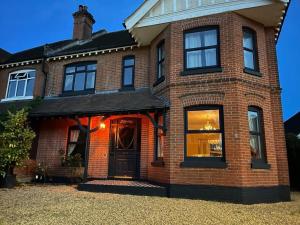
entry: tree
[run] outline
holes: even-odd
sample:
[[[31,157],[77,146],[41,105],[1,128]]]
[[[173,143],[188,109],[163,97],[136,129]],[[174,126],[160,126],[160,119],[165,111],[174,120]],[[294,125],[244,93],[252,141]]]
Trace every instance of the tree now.
[[[0,131],[0,176],[6,177],[10,173],[12,173],[14,167],[22,165],[22,162],[29,157],[29,152],[31,148],[32,142],[35,137],[35,133],[33,131],[29,126],[27,121],[28,113],[24,108],[20,110],[13,113],[9,111],[4,121],[0,121],[2,127],[2,131]]]

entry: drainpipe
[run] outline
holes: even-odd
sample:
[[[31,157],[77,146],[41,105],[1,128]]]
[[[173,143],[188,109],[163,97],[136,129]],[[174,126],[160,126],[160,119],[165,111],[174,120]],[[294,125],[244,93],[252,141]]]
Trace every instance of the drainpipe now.
[[[42,72],[44,75],[44,79],[42,93],[42,98],[44,98],[46,94],[46,86],[48,78],[48,75],[46,71],[45,72],[46,58],[47,58],[46,55],[46,51],[47,45],[44,45],[44,50],[42,64]]]

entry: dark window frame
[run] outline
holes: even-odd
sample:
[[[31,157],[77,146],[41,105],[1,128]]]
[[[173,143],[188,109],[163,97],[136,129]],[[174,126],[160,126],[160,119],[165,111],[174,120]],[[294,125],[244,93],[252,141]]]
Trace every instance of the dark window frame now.
[[[68,152],[69,148],[68,150],[70,144],[77,144],[81,142],[78,141],[76,142],[71,142],[70,139],[71,131],[75,130],[79,130],[80,133],[79,133],[79,137],[78,137],[79,139],[81,131],[82,132],[83,132],[80,128],[79,126],[75,125],[74,126],[70,126],[68,129],[68,135],[67,144],[66,148],[65,157],[68,157]],[[85,151],[84,154],[82,157],[82,163],[84,166],[85,160]],[[87,126],[82,126],[85,128],[87,128]],[[80,144],[83,144],[83,141],[82,143]],[[86,137],[85,138],[86,140]]]
[[[64,66],[64,76],[62,88],[62,95],[68,95],[87,94],[94,93],[95,91],[96,82],[97,78],[97,61],[85,61],[83,62],[75,62]],[[83,72],[87,73],[90,72],[95,72],[95,75],[94,88],[86,88],[87,76],[88,75],[85,75],[84,90],[80,90],[78,91],[74,90],[75,81],[75,77],[77,72]],[[65,84],[67,75],[73,75],[73,77],[72,90],[65,90]],[[92,64],[96,64],[96,70],[87,70],[87,66]],[[70,67],[75,67],[75,72],[73,73],[67,73],[67,68],[69,68]],[[85,66],[85,70],[83,71],[77,71],[76,67],[82,67],[80,66]]]
[[[244,34],[246,33],[251,34],[252,38],[253,45],[253,49],[251,49],[244,47],[244,42],[243,45],[243,56],[245,61],[245,56],[244,51],[252,52],[253,56],[254,69],[246,67],[244,62],[244,72],[254,75],[261,76],[260,72],[259,61],[258,52],[257,35],[256,31],[248,27],[243,27],[243,40],[244,38]]]
[[[249,112],[256,112],[258,116],[259,132],[250,131],[250,128],[248,123],[249,135],[249,148],[250,146],[250,136],[252,135],[259,136],[259,139],[261,144],[260,149],[261,147],[261,152],[262,158],[260,159],[253,159],[251,155],[251,160],[252,168],[258,168],[263,167],[260,169],[267,169],[270,167],[268,166],[267,167],[264,165],[269,165],[267,163],[266,144],[265,136],[264,121],[263,112],[262,108],[255,106],[250,106],[248,107],[247,116],[248,121],[249,119]]]
[[[133,90],[135,86],[135,70],[136,60],[135,55],[127,55],[122,58],[122,68],[121,85],[121,90]],[[126,68],[132,68],[132,84],[128,85],[124,85],[125,71]],[[128,60],[129,60],[132,59],[134,60],[134,64],[130,66],[125,66],[125,61]]]
[[[166,62],[165,57],[166,57],[165,44],[165,40],[162,40],[157,46],[157,65],[156,69],[157,67],[156,78],[156,82],[161,81],[165,79],[165,60]],[[158,72],[163,70],[161,69],[163,64],[164,64],[164,73],[162,74],[158,74],[160,73]],[[159,55],[164,55],[161,59],[159,56]],[[160,51],[161,53],[163,49],[164,54],[160,53]]]
[[[221,56],[220,51],[221,53],[220,34],[220,29],[219,25],[209,25],[211,26],[206,26],[185,30],[183,34],[183,42],[184,62],[184,71],[181,75],[191,75],[194,73],[192,72],[199,73],[204,73],[221,72]],[[187,68],[187,52],[201,50],[205,50],[207,49],[216,49],[216,64],[217,65],[192,68]],[[208,31],[210,30],[216,30],[217,36],[217,45],[210,46],[206,47],[201,47],[189,49],[186,49],[186,34],[200,32]]]
[[[189,165],[182,165],[184,167],[197,167],[197,162],[200,162],[199,167],[217,167],[222,168],[226,167],[225,144],[225,140],[224,119],[224,110],[222,105],[198,105],[196,106],[191,106],[184,108],[184,163],[182,164],[185,164],[185,162],[193,162]],[[188,157],[187,154],[187,134],[189,134],[190,133],[198,134],[205,133],[218,133],[222,134],[222,157]],[[189,131],[188,128],[188,112],[191,111],[201,111],[203,110],[219,110],[219,123],[220,128],[219,130],[205,131],[197,130]],[[203,163],[203,165],[200,164]]]

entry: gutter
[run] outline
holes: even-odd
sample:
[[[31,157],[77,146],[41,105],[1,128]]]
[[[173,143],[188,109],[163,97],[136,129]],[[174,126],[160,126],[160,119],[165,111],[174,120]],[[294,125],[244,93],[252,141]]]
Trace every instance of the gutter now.
[[[283,26],[286,18],[287,14],[288,11],[292,0],[289,0],[289,2],[287,4],[285,11],[283,15],[283,18],[279,27],[279,31],[278,31],[276,39],[275,44],[277,44],[281,33],[282,31]]]

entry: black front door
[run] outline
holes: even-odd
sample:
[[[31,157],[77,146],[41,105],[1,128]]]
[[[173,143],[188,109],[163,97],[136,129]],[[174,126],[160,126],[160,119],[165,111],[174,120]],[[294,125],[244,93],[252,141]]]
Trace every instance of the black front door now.
[[[135,179],[139,178],[140,156],[140,120],[133,118],[124,118],[111,121],[110,143],[109,166],[109,176],[117,178],[131,178]]]

